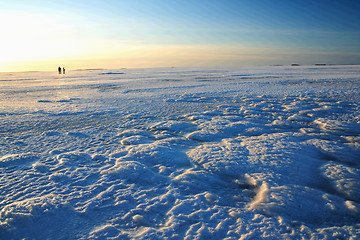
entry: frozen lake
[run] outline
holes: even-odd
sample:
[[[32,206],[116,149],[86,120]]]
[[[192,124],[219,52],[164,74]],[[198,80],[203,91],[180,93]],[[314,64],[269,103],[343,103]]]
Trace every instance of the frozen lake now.
[[[90,70],[70,71],[64,75],[50,72],[0,73],[0,239],[269,239],[355,239],[360,237],[360,66],[272,66],[267,67],[209,68],[177,68]]]

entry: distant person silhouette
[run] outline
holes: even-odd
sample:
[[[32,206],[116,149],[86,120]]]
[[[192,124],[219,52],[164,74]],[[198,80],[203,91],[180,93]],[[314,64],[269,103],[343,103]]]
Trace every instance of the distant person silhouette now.
[[[63,66],[63,74],[65,74],[65,68]]]
[[[59,65],[58,70],[59,74],[61,74],[61,67]]]

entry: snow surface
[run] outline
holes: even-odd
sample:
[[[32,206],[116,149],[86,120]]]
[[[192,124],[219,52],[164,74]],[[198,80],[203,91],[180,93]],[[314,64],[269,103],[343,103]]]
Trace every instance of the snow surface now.
[[[296,67],[272,66],[270,67],[132,69],[71,71],[65,75],[48,72],[0,73],[0,197],[0,239],[260,239],[360,239],[360,66],[306,66]]]

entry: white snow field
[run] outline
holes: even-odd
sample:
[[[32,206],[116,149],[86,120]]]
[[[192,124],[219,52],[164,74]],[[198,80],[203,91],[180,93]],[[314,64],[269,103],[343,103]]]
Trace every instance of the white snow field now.
[[[360,66],[335,66],[283,66],[222,68],[178,68],[91,70],[71,71],[65,75],[49,72],[0,73],[0,239],[244,239],[360,239]]]

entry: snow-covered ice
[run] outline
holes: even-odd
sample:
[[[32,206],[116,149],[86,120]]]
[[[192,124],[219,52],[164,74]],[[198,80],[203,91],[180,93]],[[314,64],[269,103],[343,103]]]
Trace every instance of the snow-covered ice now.
[[[360,239],[360,66],[335,66],[286,66],[219,68],[174,68],[95,70],[70,71],[65,75],[48,72],[0,73],[0,239],[321,239]]]

